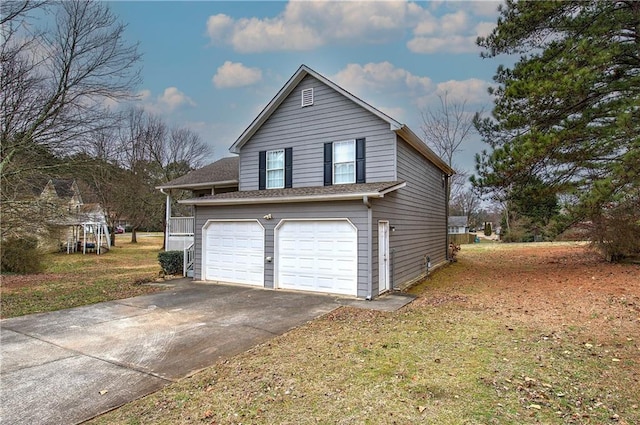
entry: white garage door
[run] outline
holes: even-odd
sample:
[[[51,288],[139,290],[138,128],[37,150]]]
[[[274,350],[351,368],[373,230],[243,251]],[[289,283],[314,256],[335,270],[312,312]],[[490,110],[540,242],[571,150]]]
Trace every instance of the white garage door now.
[[[307,221],[285,220],[276,229],[276,272],[277,276],[276,285],[280,288],[332,293],[350,295],[357,295],[357,230],[348,220],[329,220]]]
[[[212,221],[206,224],[203,234],[204,248],[203,276],[205,280],[210,280],[264,286],[264,228],[256,221]]]

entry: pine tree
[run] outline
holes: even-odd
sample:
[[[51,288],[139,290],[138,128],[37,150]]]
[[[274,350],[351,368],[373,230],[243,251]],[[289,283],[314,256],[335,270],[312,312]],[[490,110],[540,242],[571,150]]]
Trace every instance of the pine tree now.
[[[520,59],[511,69],[500,65],[494,78],[497,85],[492,91],[496,98],[491,118],[476,121],[476,127],[491,150],[476,157],[478,176],[474,178],[474,184],[506,201],[518,187],[529,186],[535,181],[539,189],[531,194],[531,202],[542,201],[557,193],[568,194],[572,201],[564,207],[574,221],[606,219],[615,210],[640,211],[640,1],[622,1],[517,2],[509,0],[501,8],[497,26],[489,36],[478,39],[478,44],[485,49],[483,56],[490,57],[506,54],[519,55]],[[601,245],[610,243],[594,233],[593,239]],[[628,219],[640,224],[640,215]],[[615,237],[625,238],[629,235],[614,232]],[[640,245],[628,253],[640,252]]]

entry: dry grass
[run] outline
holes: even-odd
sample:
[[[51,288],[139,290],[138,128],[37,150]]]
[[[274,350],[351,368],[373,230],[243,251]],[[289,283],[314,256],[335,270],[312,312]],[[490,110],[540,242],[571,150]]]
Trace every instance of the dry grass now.
[[[240,355],[228,359],[163,390],[94,420],[94,424],[442,424],[521,424],[525,423],[580,424],[640,424],[638,392],[640,381],[640,266],[605,264],[576,244],[540,244],[532,245],[464,245],[459,262],[441,270],[413,290],[419,297],[410,305],[392,314],[344,307]]]
[[[138,244],[130,244],[130,235],[118,235],[117,246],[112,248],[108,253],[102,255],[90,254],[68,254],[64,253],[46,254],[44,261],[46,268],[43,273],[28,275],[2,275],[1,285],[2,295],[0,301],[2,318],[12,317],[41,312],[51,311],[139,295],[161,290],[159,288],[140,284],[152,281],[157,278],[160,267],[158,263],[157,256],[162,246],[162,233],[138,234]]]

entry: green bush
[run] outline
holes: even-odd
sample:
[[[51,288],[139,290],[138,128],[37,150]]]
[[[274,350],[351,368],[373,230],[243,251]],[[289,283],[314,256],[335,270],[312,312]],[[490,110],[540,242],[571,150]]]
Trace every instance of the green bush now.
[[[42,261],[42,254],[38,247],[38,240],[34,237],[24,237],[22,238],[9,238],[2,241],[1,254],[1,263],[0,267],[2,272],[9,272],[23,274],[36,273],[41,272],[44,268]]]
[[[183,270],[183,259],[184,255],[183,251],[175,250],[173,251],[163,251],[158,254],[158,260],[161,266],[164,273],[168,275],[173,275],[182,274]]]
[[[492,228],[491,223],[487,222],[486,221],[484,228],[484,235],[487,236],[491,236],[492,234]]]

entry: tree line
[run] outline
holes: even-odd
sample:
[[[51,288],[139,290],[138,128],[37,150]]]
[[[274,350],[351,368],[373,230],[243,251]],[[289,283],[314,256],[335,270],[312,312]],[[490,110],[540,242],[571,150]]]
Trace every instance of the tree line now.
[[[476,157],[477,175],[472,179],[475,187],[505,204],[508,219],[527,218],[529,227],[544,230],[550,224],[560,230],[577,224],[584,228],[586,236],[612,261],[640,254],[640,1],[604,1],[522,2],[509,0],[500,6],[497,26],[490,35],[478,39],[477,44],[484,48],[483,56],[518,55],[519,59],[512,68],[499,66],[494,78],[496,85],[492,90],[495,104],[490,118],[476,118],[476,127],[490,148]]]
[[[440,97],[440,109],[423,113],[425,141],[454,168],[453,157],[473,129],[488,147],[476,156],[476,173],[470,177],[471,189],[465,187],[466,172],[453,179],[450,197],[450,210],[471,217],[481,196],[494,202],[502,211],[502,234],[509,241],[551,240],[569,229],[579,231],[582,238],[589,239],[608,259],[613,261],[640,255],[640,2],[630,0],[618,1],[591,0],[527,2],[508,0],[498,8],[497,26],[487,37],[478,37],[477,44],[483,48],[482,58],[519,57],[513,67],[499,66],[494,77],[495,84],[490,90],[494,103],[490,116],[484,116],[481,110],[471,119],[463,101],[450,101],[446,93]]]
[[[141,55],[138,45],[125,40],[126,27],[110,10],[106,3],[81,0],[58,2],[46,0],[5,1],[0,4],[2,40],[0,51],[0,142],[0,200],[2,204],[2,238],[43,227],[55,213],[44,206],[36,213],[26,207],[28,199],[50,178],[71,178],[82,182],[86,197],[100,203],[112,225],[120,220],[126,220],[134,230],[146,227],[162,227],[163,197],[154,187],[175,178],[202,164],[211,151],[195,131],[182,127],[171,127],[158,116],[148,113],[136,104],[136,89],[140,83]]]

